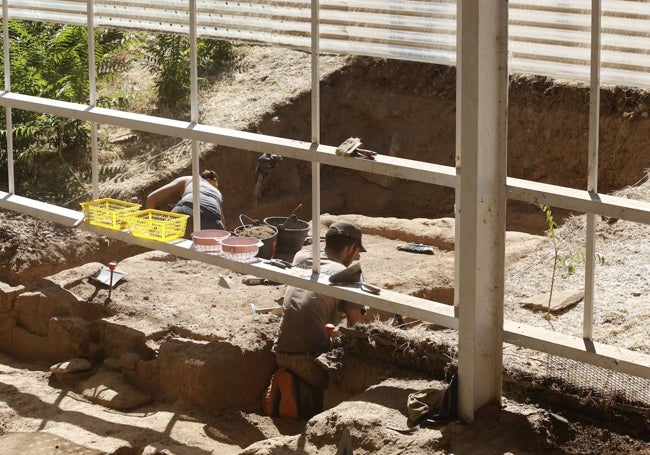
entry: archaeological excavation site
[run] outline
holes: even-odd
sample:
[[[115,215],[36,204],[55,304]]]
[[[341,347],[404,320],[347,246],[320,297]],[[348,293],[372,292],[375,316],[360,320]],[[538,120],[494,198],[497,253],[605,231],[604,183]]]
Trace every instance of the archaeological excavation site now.
[[[351,433],[355,453],[543,453],[614,453],[614,445],[638,454],[648,449],[647,381],[614,379],[640,388],[626,397],[620,390],[585,390],[586,378],[600,373],[593,367],[504,344],[504,409],[487,408],[476,425],[451,424],[414,430],[406,425],[408,394],[437,385],[441,388],[457,370],[457,331],[408,317],[396,322],[394,314],[370,308],[367,323],[343,330],[328,356],[330,385],[325,394],[325,411],[307,421],[266,417],[261,411],[261,397],[275,368],[272,346],[280,320],[278,310],[286,285],[275,283],[250,285],[243,282],[244,274],[92,233],[3,211],[2,238],[2,437],[14,447],[59,447],[60,453],[292,453],[336,452],[345,429]],[[366,251],[361,257],[365,280],[388,292],[397,292],[454,306],[454,239],[453,192],[443,188],[327,167],[322,170],[322,229],[338,219],[354,220],[363,228]],[[356,133],[370,150],[417,160],[454,163],[454,70],[428,65],[361,59],[342,63],[323,80],[324,128],[331,144]],[[508,175],[579,188],[585,183],[584,171],[587,116],[584,87],[561,84],[548,79],[524,76],[511,79]],[[553,248],[543,211],[528,203],[508,206],[506,245],[506,318],[537,326],[570,331],[582,312],[578,302],[545,317],[547,311],[526,303],[549,291]],[[647,227],[636,223],[598,219],[598,232],[604,257],[598,291],[609,304],[602,311],[602,336],[649,350],[643,326],[619,331],[624,318],[643,320],[648,311]],[[228,229],[236,229],[241,215],[257,220],[295,213],[311,227],[308,165],[286,158],[266,175],[258,199],[254,202],[255,168],[259,154],[236,154],[219,147],[202,155],[202,166],[219,170]],[[636,109],[649,101],[645,92],[605,91],[601,141],[612,153],[605,155],[601,183],[611,192],[647,201],[648,118]],[[308,92],[288,98],[248,125],[260,133],[302,139],[308,135]],[[189,171],[181,168],[169,174],[153,160],[147,176],[123,174],[107,197],[141,199],[166,180]],[[555,214],[565,248],[579,248],[585,218],[558,210]],[[556,293],[580,290],[579,273],[557,278]],[[626,261],[641,261],[626,268],[633,282],[621,286],[607,278]],[[429,245],[433,254],[419,254],[398,249],[409,242]],[[116,284],[111,289],[100,277],[114,261]],[[124,148],[145,139],[135,135]]]
[[[63,103],[8,90],[0,96],[3,107],[78,118],[98,130],[86,173],[72,171],[63,153],[28,161],[0,155],[0,451],[4,454],[208,455],[577,454],[650,454],[650,241],[650,92],[642,85],[610,83],[613,64],[606,65],[596,100],[589,79],[548,76],[548,66],[566,64],[561,58],[536,61],[523,42],[552,43],[545,33],[533,39],[517,28],[526,22],[515,13],[531,2],[511,5],[511,33],[517,37],[507,54],[468,44],[464,48],[464,71],[424,45],[400,35],[415,31],[424,13],[413,6],[408,15],[414,24],[380,23],[394,34],[383,38],[361,30],[357,40],[327,28],[317,66],[308,47],[290,40],[305,33],[283,21],[284,38],[260,46],[255,31],[234,46],[227,67],[205,77],[186,103],[164,108],[152,94],[158,87],[150,65],[134,51],[127,58],[119,76],[98,84],[98,99],[120,92],[129,108]],[[308,416],[269,415],[264,399],[278,366],[273,348],[279,332],[288,287],[303,288],[366,306],[362,321],[350,326],[343,316],[317,362],[328,378],[321,412]],[[135,235],[133,224],[95,224],[88,207],[104,199],[144,208],[152,191],[202,170],[215,170],[223,199],[222,220],[229,239],[265,234],[255,252],[241,257],[182,234],[170,240]],[[292,264],[296,253],[323,250],[328,227],[342,220],[360,226],[365,250],[352,264],[363,272],[355,283],[330,281],[324,273]],[[365,2],[360,11],[322,5],[325,24],[347,23],[356,13],[404,17]],[[541,8],[540,23],[550,14],[584,14],[575,8],[552,4]],[[643,2],[615,1],[604,16],[623,17],[624,4]],[[500,63],[505,57],[512,66],[499,87]],[[342,154],[343,144],[353,138],[361,152]],[[650,13],[641,6],[627,16],[649,21]],[[157,207],[169,214],[177,201],[171,198]],[[71,175],[66,182],[50,176],[63,169]],[[649,37],[626,22],[638,41]],[[448,11],[457,2],[432,2]],[[538,75],[523,63],[540,62]],[[428,9],[427,19],[445,15]]]

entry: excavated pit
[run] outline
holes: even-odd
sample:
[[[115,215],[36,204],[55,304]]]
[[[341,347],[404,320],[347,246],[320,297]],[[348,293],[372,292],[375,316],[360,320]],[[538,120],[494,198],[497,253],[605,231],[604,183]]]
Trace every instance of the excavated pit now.
[[[54,386],[68,387],[109,408],[127,410],[153,403],[182,401],[207,411],[238,409],[259,413],[259,400],[275,367],[271,347],[280,318],[271,314],[252,315],[250,303],[268,307],[281,301],[283,286],[245,286],[234,272],[115,243],[88,249],[81,255],[69,253],[65,260],[20,276],[5,269],[0,297],[0,349],[22,360],[55,363],[81,358],[91,361],[91,370],[54,375]],[[337,144],[351,136],[361,137],[365,148],[389,155],[453,166],[455,149],[455,69],[414,63],[359,59],[324,79],[321,89],[322,143]],[[400,272],[366,261],[363,272],[383,287],[453,305],[453,212],[454,194],[450,189],[323,166],[321,212],[332,214],[359,214],[375,261],[391,261],[397,246],[411,241],[435,246],[432,257],[414,255]],[[588,88],[578,85],[562,85],[546,78],[516,76],[511,79],[509,117],[508,176],[580,188],[586,187],[588,135]],[[334,352],[339,369],[333,371],[325,405],[333,407],[389,377],[447,378],[455,369],[455,337],[451,332],[421,325],[405,331],[385,325],[393,315],[377,313],[377,322],[346,333],[345,342]],[[203,167],[220,169],[220,184],[227,198],[228,220],[244,214],[254,219],[287,215],[298,205],[298,218],[310,219],[311,168],[309,162],[285,159],[264,177],[259,198],[252,194],[258,154],[219,147],[203,156]],[[647,111],[638,111],[650,98],[646,92],[617,88],[602,91],[599,190],[606,193],[641,181],[650,165]],[[309,141],[310,95],[305,92],[265,115],[250,129],[258,133]],[[508,230],[532,234],[524,250],[531,252],[548,225],[538,208],[510,200],[507,217]],[[117,259],[127,278],[114,288],[112,301],[107,303],[107,289],[91,284],[87,278],[109,259]],[[539,376],[526,371],[526,365],[512,365],[506,378],[506,390],[513,396],[532,394]],[[99,384],[113,384],[113,394],[99,391]],[[595,406],[588,409],[594,415],[610,411]],[[555,213],[559,222],[568,214],[558,209]],[[639,431],[647,430],[647,420],[638,423]],[[435,266],[435,277],[424,271]]]

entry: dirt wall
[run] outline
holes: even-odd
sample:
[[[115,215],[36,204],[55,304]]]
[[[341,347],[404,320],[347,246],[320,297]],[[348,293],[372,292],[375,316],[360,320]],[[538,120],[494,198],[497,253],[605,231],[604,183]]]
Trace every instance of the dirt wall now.
[[[371,59],[360,59],[326,78],[321,85],[321,143],[338,144],[351,136],[361,137],[364,147],[382,154],[454,166],[456,119],[455,68],[441,66]],[[582,189],[586,189],[589,131],[589,88],[583,85],[564,84],[545,77],[511,76],[509,95],[508,176]],[[435,218],[453,215],[454,198],[452,189],[326,166],[321,169],[322,213],[356,213],[372,216],[408,218]],[[228,216],[233,222],[241,212],[259,219],[268,216],[285,216],[299,204],[303,204],[298,214],[307,220],[310,215],[311,167],[309,162],[285,159],[264,178],[259,200],[253,194],[258,154],[219,147],[205,157],[206,165],[222,169],[238,169],[221,176],[222,187],[228,189]],[[601,92],[599,175],[599,191],[606,193],[638,182],[650,166],[650,134],[648,136],[650,96],[647,92],[623,88],[604,88]],[[260,133],[306,141],[310,140],[310,93],[303,93],[267,114],[253,129]],[[511,200],[508,216],[508,229],[540,234],[546,223],[537,208]],[[555,219],[562,219],[559,210]]]

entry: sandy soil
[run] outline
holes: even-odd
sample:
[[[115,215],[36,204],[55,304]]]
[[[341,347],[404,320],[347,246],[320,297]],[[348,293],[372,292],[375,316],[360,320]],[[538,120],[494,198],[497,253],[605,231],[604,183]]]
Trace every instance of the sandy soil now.
[[[27,360],[3,355],[0,359],[0,438],[6,453],[231,454],[335,453],[345,429],[349,430],[354,454],[435,453],[495,454],[572,453],[589,454],[650,453],[649,438],[629,433],[630,427],[649,429],[647,414],[632,426],[628,414],[612,412],[609,425],[594,424],[594,407],[541,406],[533,396],[512,395],[502,409],[485,408],[474,425],[456,423],[404,432],[407,394],[438,383],[430,374],[411,374],[393,365],[355,358],[344,363],[327,398],[330,409],[307,422],[273,419],[260,415],[255,395],[245,407],[221,409],[211,405],[236,389],[223,390],[220,397],[175,398],[174,389],[193,379],[165,371],[170,382],[158,385],[165,393],[143,389],[134,392],[154,395],[134,409],[117,409],[92,382],[63,383],[49,372],[52,361]],[[72,231],[14,214],[0,213],[0,256],[3,266],[1,295],[10,295],[16,287],[38,285],[40,278],[62,271],[49,281],[61,284],[108,323],[141,333],[147,347],[140,355],[142,362],[149,353],[161,359],[160,346],[186,344],[196,349],[225,342],[264,354],[273,338],[280,318],[272,314],[254,315],[250,305],[275,306],[283,294],[283,285],[246,286],[237,273],[155,251],[147,252],[77,230]],[[353,200],[333,213],[366,213],[370,215],[346,215],[364,227],[368,251],[362,259],[366,280],[384,288],[452,304],[453,300],[453,220],[431,216],[399,216],[400,210],[388,210],[389,216],[377,215],[396,201],[385,194],[406,189],[417,200],[417,189],[389,181],[326,171],[326,182],[337,189],[347,180],[353,194],[363,194],[364,206]],[[650,313],[648,227],[620,221],[600,220],[598,251],[607,259],[598,269],[595,338],[650,354],[644,321]],[[279,54],[263,48],[262,58],[244,57],[230,94],[221,92],[204,110],[214,124],[245,129],[254,124],[284,135],[283,100],[300,98],[308,84],[308,59],[303,53],[290,54],[294,74],[274,70]],[[547,237],[511,232],[509,236],[506,299],[506,318],[579,335],[582,307],[580,303],[547,319],[544,312],[527,309],[522,303],[549,290],[553,245]],[[119,175],[105,179],[102,186],[127,199],[187,169],[187,146],[182,144],[148,160],[146,169],[134,162]],[[250,208],[250,180],[235,176],[224,172],[224,194],[231,203],[228,216],[236,226],[236,214],[246,212],[257,218],[288,213],[304,198],[281,196],[287,188],[301,189],[305,182],[270,182],[256,211]],[[506,363],[515,371],[545,372],[546,357],[505,347]],[[118,261],[118,270],[126,274],[107,301],[107,289],[84,279],[110,260]],[[565,257],[582,249],[584,219],[578,216],[559,232]],[[418,325],[406,330],[414,340],[440,339],[441,345],[454,342],[454,335]],[[580,290],[583,270],[576,258],[578,272],[571,276],[560,270],[556,290]],[[511,224],[543,227],[543,214],[524,210],[510,215]],[[397,251],[397,245],[418,241],[435,247],[433,256]],[[447,85],[453,77],[442,74],[435,92],[450,104],[454,98]],[[626,196],[650,201],[647,181],[626,190]],[[110,369],[97,366],[103,376],[93,375],[105,389],[117,389]],[[231,161],[206,147],[204,160],[217,160],[223,169],[237,169]],[[304,176],[306,171],[297,163],[285,163],[286,174]],[[293,82],[288,94],[275,93],[282,77]],[[647,140],[634,129],[625,133],[641,146]],[[403,150],[414,150],[411,137],[398,139]],[[380,315],[375,324],[386,331],[390,315]],[[428,196],[413,208],[415,214],[437,196]],[[331,59],[330,71],[342,66],[344,59]],[[269,87],[266,97],[258,94],[262,79]],[[3,300],[2,322],[8,317],[7,300]],[[245,166],[253,167],[256,157],[244,158]],[[247,373],[254,377],[257,365],[248,365]],[[637,168],[626,179],[639,181]],[[236,102],[246,106],[234,117]],[[198,361],[188,349],[187,362]],[[332,87],[337,87],[337,76],[328,80]],[[266,116],[274,104],[277,115]],[[568,114],[558,117],[558,124],[566,121]],[[355,93],[350,82],[345,93]],[[408,95],[414,104],[421,97]]]
[[[503,409],[485,408],[474,426],[457,423],[403,433],[394,429],[406,430],[406,404],[408,394],[439,383],[425,374],[410,374],[358,360],[358,366],[346,366],[327,395],[329,410],[307,422],[265,418],[253,404],[236,409],[221,409],[186,399],[156,399],[132,410],[116,409],[109,401],[98,401],[99,391],[85,383],[63,383],[50,373],[51,362],[21,362],[4,355],[1,363],[0,382],[3,392],[0,420],[4,442],[17,453],[36,445],[42,448],[82,446],[81,453],[158,453],[195,454],[334,453],[345,427],[351,432],[355,454],[420,453],[650,453],[650,443],[637,436],[626,436],[622,429],[597,426],[586,421],[587,406],[580,412],[522,402],[519,397],[511,398]],[[278,305],[284,285],[249,286],[242,283],[242,276],[224,269],[152,251],[120,260],[116,270],[125,274],[107,302],[108,290],[85,279],[103,265],[97,261],[57,274],[51,281],[69,283],[64,287],[88,305],[106,312],[102,320],[143,333],[148,347],[155,352],[172,339],[191,344],[217,343],[224,340],[249,349],[270,343],[276,333],[279,317],[272,314],[254,315],[250,304],[262,307]],[[380,286],[416,295],[449,297],[453,278],[453,252],[446,243],[453,228],[452,220],[405,220],[373,218],[351,215],[368,233],[364,242],[369,250],[362,259],[367,280]],[[549,264],[533,260],[547,239],[523,234],[512,235],[509,246],[512,275],[519,270],[542,275]],[[506,348],[506,361],[512,370],[537,369],[547,358]],[[436,254],[424,255],[398,251],[396,247],[414,239],[426,229]],[[508,307],[508,318],[545,325],[544,312],[528,310],[518,303]],[[454,343],[454,335],[432,332],[421,325],[409,329],[412,345],[434,333],[445,343]],[[649,352],[643,327],[628,321],[625,339],[636,340],[639,349]],[[640,311],[648,311],[648,283],[642,279],[632,286],[646,297],[633,296]],[[560,329],[582,311],[580,305],[553,317],[551,323]],[[118,388],[105,376],[94,375],[104,388]],[[625,308],[629,303],[613,301],[605,313]],[[516,301],[522,290],[508,292],[509,301]],[[387,327],[387,315],[382,315],[377,327]],[[223,393],[238,394],[236,388]],[[324,216],[325,224],[335,217]],[[117,452],[128,447],[132,452]],[[39,434],[28,439],[25,434]]]

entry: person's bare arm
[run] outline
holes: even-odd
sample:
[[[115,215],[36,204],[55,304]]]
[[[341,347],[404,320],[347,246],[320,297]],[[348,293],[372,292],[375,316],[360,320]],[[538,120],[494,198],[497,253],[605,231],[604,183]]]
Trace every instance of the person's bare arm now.
[[[350,309],[345,312],[347,321],[347,325],[348,327],[352,327],[354,325],[358,322],[362,321],[363,317],[363,313],[361,309]]]
[[[180,177],[150,193],[147,197],[146,204],[146,208],[151,209],[155,209],[162,202],[173,196],[180,198],[187,184],[191,181],[191,177],[186,176]]]
[[[222,203],[221,210],[221,222],[224,228],[224,230],[227,230],[226,224],[223,207],[223,205]]]

